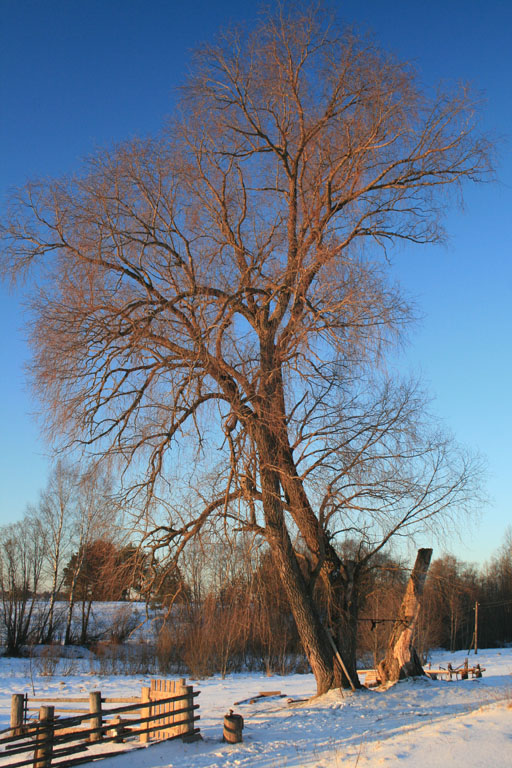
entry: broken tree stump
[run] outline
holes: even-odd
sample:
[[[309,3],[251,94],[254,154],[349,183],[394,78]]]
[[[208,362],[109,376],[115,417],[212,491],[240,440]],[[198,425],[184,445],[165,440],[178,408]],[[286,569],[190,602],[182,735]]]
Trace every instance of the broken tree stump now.
[[[394,625],[389,642],[385,659],[378,664],[378,672],[381,683],[394,682],[407,677],[421,676],[425,674],[420,660],[413,646],[413,636],[420,610],[424,586],[432,554],[432,549],[419,549],[414,567],[406,589],[397,620]]]

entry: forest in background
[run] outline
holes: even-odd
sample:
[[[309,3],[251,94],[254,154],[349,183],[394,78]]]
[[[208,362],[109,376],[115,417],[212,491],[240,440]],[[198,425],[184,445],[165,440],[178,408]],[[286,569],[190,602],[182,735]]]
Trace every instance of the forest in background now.
[[[94,483],[94,492],[66,498],[64,480],[70,474],[56,473],[52,480],[61,482],[60,487],[49,485],[36,508],[29,509],[23,521],[0,528],[0,636],[7,655],[21,655],[40,645],[56,648],[65,645],[85,645],[110,664],[109,669],[126,667],[119,661],[130,647],[130,669],[176,670],[199,676],[252,669],[283,674],[309,668],[298,634],[267,547],[246,534],[206,533],[184,552],[179,565],[158,559],[151,549],[127,541],[120,514],[106,494],[106,484]],[[479,568],[446,553],[433,560],[428,574],[415,643],[418,653],[426,659],[431,649],[441,647],[451,651],[475,647],[475,609],[478,603],[478,647],[498,647],[512,642],[512,530],[489,563]],[[358,661],[366,666],[375,666],[383,658],[410,572],[409,564],[390,549],[373,560],[359,582]],[[95,604],[108,601],[120,603],[107,627],[100,627],[93,617]],[[360,556],[355,543],[348,540],[340,544],[344,558]],[[328,596],[320,591],[315,600],[328,612]]]

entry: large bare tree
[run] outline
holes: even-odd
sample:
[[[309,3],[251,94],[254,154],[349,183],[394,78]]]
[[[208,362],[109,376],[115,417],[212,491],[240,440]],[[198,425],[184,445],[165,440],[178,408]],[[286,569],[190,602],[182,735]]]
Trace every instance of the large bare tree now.
[[[419,89],[413,69],[380,50],[374,43],[327,23],[320,13],[306,10],[266,16],[250,34],[232,30],[198,53],[176,117],[156,138],[128,142],[90,158],[76,177],[28,185],[13,201],[4,226],[4,258],[12,273],[35,261],[39,287],[32,292],[33,378],[54,431],[129,464],[128,484],[154,498],[164,482],[177,483],[185,465],[212,473],[188,504],[175,498],[173,518],[156,532],[161,545],[179,550],[215,514],[266,538],[321,693],[348,677],[339,671],[330,630],[350,676],[355,679],[354,625],[357,619],[356,576],[362,562],[398,532],[429,520],[433,514],[467,498],[472,468],[462,459],[454,468],[446,442],[415,427],[414,391],[381,382],[373,402],[361,381],[409,318],[409,308],[387,276],[386,250],[398,241],[407,244],[437,242],[443,235],[440,219],[446,193],[468,179],[480,179],[488,170],[488,144],[475,132],[473,99],[465,89],[430,94]],[[355,530],[362,543],[360,560],[343,561],[336,546],[336,534],[352,536]],[[320,614],[312,593],[319,579],[330,594],[330,616]]]

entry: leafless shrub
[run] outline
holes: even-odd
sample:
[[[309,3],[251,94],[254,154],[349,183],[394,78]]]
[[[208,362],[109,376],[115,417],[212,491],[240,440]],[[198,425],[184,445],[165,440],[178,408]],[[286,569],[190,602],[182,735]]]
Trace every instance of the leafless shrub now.
[[[63,655],[63,651],[62,646],[55,644],[46,646],[31,648],[30,659],[31,668],[40,676],[45,677],[53,677],[57,675],[60,677],[73,675],[77,672],[79,667],[77,659]]]
[[[155,654],[153,646],[142,640],[138,643],[122,645],[115,643],[102,641],[96,644],[92,649],[94,654],[90,662],[91,672],[102,676],[119,675],[131,675],[152,674],[156,672]]]
[[[183,657],[184,644],[186,641],[186,632],[178,621],[174,626],[169,626],[167,623],[163,623],[158,633],[155,650],[158,668],[159,672],[163,674],[173,673],[178,674],[182,674],[185,668]]]
[[[41,649],[40,655],[34,656],[32,662],[35,670],[38,675],[46,677],[50,677],[54,676],[59,665],[60,660],[59,649],[52,645],[50,645]]]
[[[108,634],[109,639],[112,644],[121,644],[126,642],[134,631],[139,626],[141,619],[139,614],[129,602],[120,606],[111,619]]]

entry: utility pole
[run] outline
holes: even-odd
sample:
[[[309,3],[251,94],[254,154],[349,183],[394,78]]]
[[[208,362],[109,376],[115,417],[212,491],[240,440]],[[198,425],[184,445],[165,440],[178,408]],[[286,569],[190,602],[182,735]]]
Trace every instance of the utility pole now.
[[[474,646],[475,656],[478,652],[478,610],[479,604],[477,600],[475,603],[475,618],[474,641]]]

